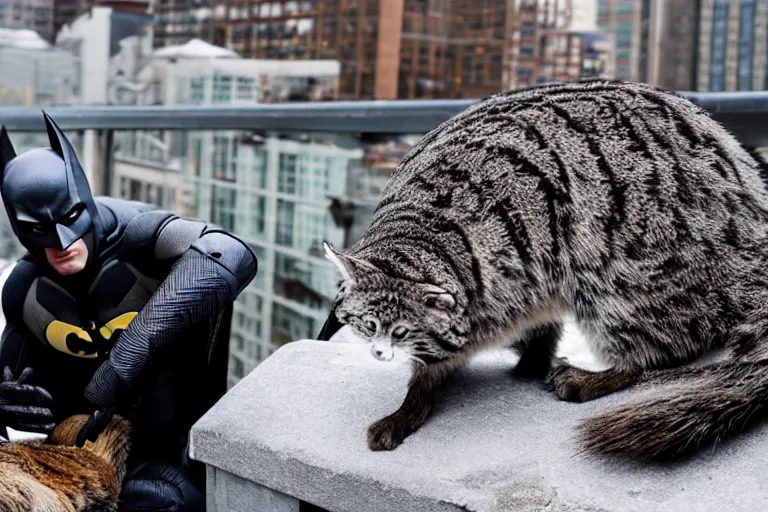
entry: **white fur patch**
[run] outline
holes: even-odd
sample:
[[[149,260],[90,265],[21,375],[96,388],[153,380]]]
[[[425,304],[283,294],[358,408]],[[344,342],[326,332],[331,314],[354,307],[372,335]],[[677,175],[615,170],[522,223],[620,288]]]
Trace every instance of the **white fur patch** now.
[[[390,337],[378,336],[371,341],[371,353],[377,360],[384,361],[391,361],[394,356],[394,348]]]

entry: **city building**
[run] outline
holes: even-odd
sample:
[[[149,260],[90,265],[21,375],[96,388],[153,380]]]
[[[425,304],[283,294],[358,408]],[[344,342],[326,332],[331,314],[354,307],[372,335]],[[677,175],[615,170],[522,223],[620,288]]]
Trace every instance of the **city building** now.
[[[78,58],[65,51],[53,47],[34,31],[25,29],[19,30],[0,28],[0,69],[6,70],[0,74],[0,104],[6,106],[29,107],[43,107],[79,103],[80,79],[80,62]],[[0,216],[0,258],[13,260],[21,256],[25,251],[14,235],[6,215],[3,212]],[[46,134],[36,132],[14,132],[10,134],[15,150],[20,153],[39,146],[48,144]],[[81,139],[75,134],[68,134],[73,144],[78,145]]]
[[[540,36],[540,58],[535,79],[537,83],[556,81],[571,81],[583,78],[610,77],[614,75],[613,67],[613,41],[610,36],[599,32],[585,32],[567,29],[543,30]]]
[[[543,30],[570,28],[582,32],[594,31],[594,0],[342,0],[255,0],[246,4],[235,0],[212,0],[210,7],[184,1],[167,0],[155,5],[155,47],[176,44],[196,37],[230,49],[247,58],[294,60],[334,59],[340,62],[339,99],[382,99],[479,97],[513,87],[535,83],[541,57],[538,44]],[[576,25],[571,26],[572,6],[574,1],[581,6],[576,16]]]
[[[52,41],[54,34],[54,0],[0,0],[0,27],[8,29],[24,29],[34,31],[47,41]]]
[[[653,3],[651,0],[598,0],[597,7],[597,21],[598,29],[613,36],[614,50],[614,73],[616,77],[629,80],[640,81],[646,81],[647,68],[641,63],[647,58],[648,46],[647,40],[651,7]]]
[[[0,28],[0,69],[7,71],[0,74],[0,104],[8,106],[39,106],[64,105],[78,102],[80,85],[80,59],[66,51],[53,47],[38,34],[30,30],[17,30]]]
[[[615,73],[617,77],[646,82],[676,90],[707,91],[743,91],[768,89],[768,0],[668,0],[656,2],[648,0],[598,0],[598,24],[601,30],[613,36],[615,44]]]
[[[516,6],[509,50],[508,72],[505,82],[507,90],[552,81],[570,81],[588,77],[613,76],[615,61],[613,35],[597,29],[596,22],[597,5],[594,0],[521,0]]]
[[[201,0],[154,0],[151,10],[154,17],[152,42],[155,48],[180,45],[196,38],[211,41],[211,10],[208,6],[209,2]]]
[[[335,221],[332,205],[346,201],[362,188],[351,174],[360,170],[364,152],[358,140],[341,135],[260,133],[225,130],[184,132],[121,132],[117,134],[112,195],[150,202],[185,216],[201,218],[236,233],[249,244],[259,259],[258,276],[236,301],[231,333],[229,382],[231,386],[283,344],[301,338],[314,337],[323,325],[335,291],[336,271],[324,257],[321,241],[326,240],[342,248],[349,240],[350,227]],[[336,61],[287,61],[243,59],[231,51],[197,40],[154,50],[147,36],[140,35],[122,41],[122,51],[111,60],[110,98],[122,104],[145,104],[251,105],[263,102],[300,101],[335,98],[340,66]]]
[[[90,4],[89,0],[53,0],[53,36],[52,41],[55,41],[55,36],[61,29],[65,25],[71,22],[80,15],[84,13]]]
[[[768,63],[768,0],[700,0],[701,4],[699,12],[698,27],[698,53],[695,85],[698,91],[744,91],[768,89],[768,74],[766,70]]]
[[[98,6],[111,8],[115,12],[129,13],[146,15],[150,4],[150,0],[53,0],[54,11],[53,20],[53,31],[51,41],[55,40],[55,35],[65,26],[80,16],[88,12],[91,7]]]

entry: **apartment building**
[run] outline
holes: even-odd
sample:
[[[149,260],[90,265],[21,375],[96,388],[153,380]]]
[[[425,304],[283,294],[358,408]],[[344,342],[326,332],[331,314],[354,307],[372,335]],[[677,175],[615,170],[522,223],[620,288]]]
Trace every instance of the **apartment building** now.
[[[0,0],[0,27],[11,29],[25,29],[33,31],[49,42],[53,40],[55,34],[54,29],[54,0]]]
[[[204,219],[233,232],[247,242],[259,259],[259,274],[236,302],[231,330],[229,382],[231,386],[281,346],[293,340],[315,336],[323,325],[335,291],[336,271],[324,257],[321,241],[328,240],[341,248],[348,239],[348,229],[335,221],[331,206],[360,189],[350,172],[360,172],[364,152],[359,142],[343,135],[261,133],[226,130],[178,132],[122,132],[116,135],[115,173],[113,195],[150,202],[186,216]],[[123,77],[137,70],[130,80],[113,81],[114,96],[124,103],[147,104],[252,105],[257,103],[334,98],[340,67],[337,61],[287,62],[240,58],[231,51],[199,41],[153,50],[146,66],[137,69],[135,53],[146,47],[139,37],[123,44],[127,54],[114,57],[113,74],[119,69]]]
[[[768,0],[598,0],[598,24],[601,30],[615,37],[615,73],[618,77],[647,82],[675,90],[716,91],[736,91],[763,90],[768,88],[766,68],[768,64]]]
[[[245,3],[235,0],[212,0],[209,6],[200,6],[192,0],[162,0],[156,7],[155,45],[159,47],[178,43],[180,39],[198,37],[235,51],[243,57],[265,59],[302,60],[332,59],[340,62],[339,99],[368,99],[477,97],[536,80],[539,56],[538,44],[541,30],[567,27],[572,13],[570,0],[262,0]]]
[[[698,24],[698,56],[695,77],[695,85],[698,90],[719,91],[744,91],[768,89],[768,75],[765,70],[768,65],[768,0],[701,0]]]

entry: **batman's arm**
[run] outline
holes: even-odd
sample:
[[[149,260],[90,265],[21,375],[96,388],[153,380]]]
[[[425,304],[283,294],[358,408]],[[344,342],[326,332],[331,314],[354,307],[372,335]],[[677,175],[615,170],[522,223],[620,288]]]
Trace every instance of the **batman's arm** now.
[[[7,366],[13,371],[14,375],[18,375],[24,368],[32,363],[29,348],[31,334],[24,324],[23,319],[23,303],[30,287],[37,275],[34,264],[22,258],[16,265],[6,280],[2,289],[2,306],[5,324],[0,341],[0,372]]]
[[[22,259],[16,265],[4,284],[2,292],[2,308],[6,323],[0,339],[0,435],[7,437],[6,427],[37,432],[49,432],[53,427],[52,398],[48,390],[37,385],[43,376],[33,374],[39,360],[40,351],[35,350],[37,341],[32,339],[32,335],[23,322],[24,301],[32,282],[38,276],[33,263]]]
[[[166,218],[153,223],[164,212],[149,212],[141,215],[126,228],[126,243],[133,243],[131,239],[144,240],[147,230],[153,231],[153,258],[159,263],[172,262],[170,271],[158,289],[121,335],[110,353],[108,360],[101,365],[84,392],[87,399],[101,408],[112,407],[131,390],[156,351],[176,348],[182,334],[210,319],[215,319],[228,303],[232,302],[255,277],[258,263],[255,255],[247,245],[236,237],[215,226],[193,220],[184,219],[165,213]]]

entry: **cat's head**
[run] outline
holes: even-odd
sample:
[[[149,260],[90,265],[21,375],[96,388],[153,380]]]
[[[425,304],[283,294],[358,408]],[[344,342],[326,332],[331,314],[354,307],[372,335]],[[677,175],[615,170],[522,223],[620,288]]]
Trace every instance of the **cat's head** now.
[[[342,277],[336,304],[336,315],[340,322],[348,325],[354,333],[370,342],[372,355],[379,360],[387,361],[392,359],[396,350],[403,350],[409,355],[427,363],[431,363],[456,357],[465,346],[467,329],[462,296],[457,288],[447,283],[441,285],[422,283],[385,274],[369,262],[341,253],[328,244],[324,243],[327,258],[335,264]]]

